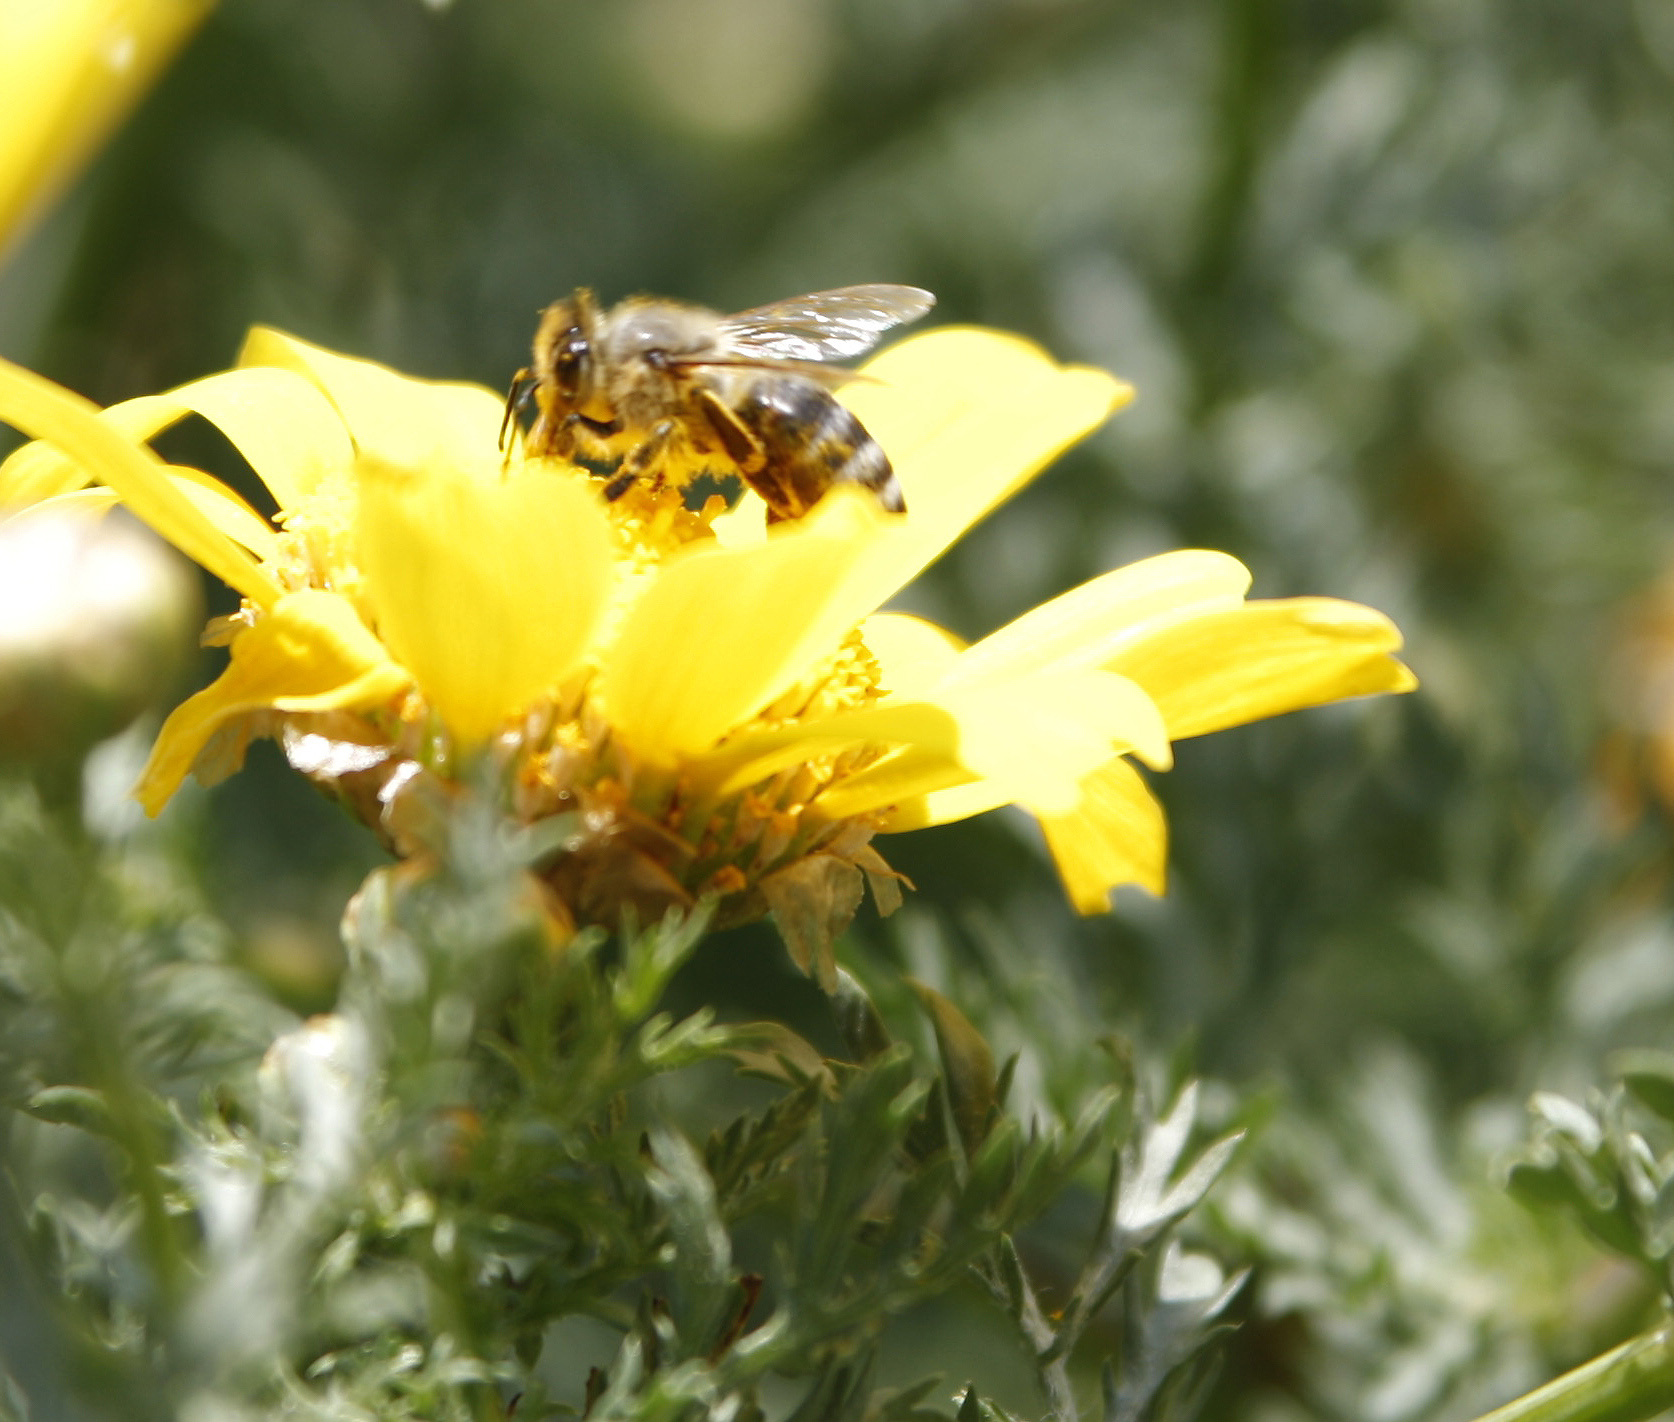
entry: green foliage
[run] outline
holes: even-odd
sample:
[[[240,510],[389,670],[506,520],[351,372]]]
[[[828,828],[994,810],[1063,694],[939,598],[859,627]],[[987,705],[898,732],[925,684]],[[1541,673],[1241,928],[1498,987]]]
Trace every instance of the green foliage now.
[[[1600,1244],[1644,1267],[1661,1293],[1674,1297],[1674,1089],[1674,1055],[1640,1049],[1615,1058],[1617,1081],[1606,1091],[1593,1093],[1584,1104],[1552,1092],[1537,1093],[1529,1103],[1534,1126],[1531,1141],[1509,1169],[1509,1188],[1532,1209],[1558,1207],[1572,1214]]]
[[[928,1055],[894,1032],[855,976],[841,974],[831,1013],[851,1049],[829,1058],[781,1022],[721,1022],[710,1007],[675,1014],[662,1004],[706,932],[702,913],[619,935],[562,933],[521,859],[529,847],[466,818],[444,864],[377,870],[344,914],[349,963],[338,1011],[297,1023],[195,941],[214,938],[179,880],[136,933],[165,870],[149,833],[103,842],[64,828],[21,788],[5,796],[0,868],[14,878],[0,942],[13,1020],[33,1029],[7,1032],[8,1171],[41,1295],[62,1297],[45,1360],[6,1359],[31,1416],[82,1406],[105,1416],[490,1417],[663,1419],[757,1417],[928,1422],[937,1384],[885,1385],[875,1371],[889,1320],[948,1291],[988,1286],[1056,1416],[1077,1416],[1076,1350],[1100,1315],[1118,1315],[1127,1338],[1106,1376],[1109,1422],[1187,1417],[1222,1315],[1242,1281],[1178,1245],[1174,1231],[1228,1163],[1236,1136],[1194,1151],[1196,1087],[1186,1086],[1157,1119],[1125,1081],[1092,1093],[1072,1120],[1005,1110],[1009,1073],[953,1002],[921,983],[913,987],[937,1047]],[[1111,1159],[1092,1249],[1062,1307],[1049,1317],[1026,1263],[1031,1224]],[[1005,1419],[1004,1407],[966,1387],[960,1416]],[[577,1320],[594,1330],[589,1348],[564,1340]]]

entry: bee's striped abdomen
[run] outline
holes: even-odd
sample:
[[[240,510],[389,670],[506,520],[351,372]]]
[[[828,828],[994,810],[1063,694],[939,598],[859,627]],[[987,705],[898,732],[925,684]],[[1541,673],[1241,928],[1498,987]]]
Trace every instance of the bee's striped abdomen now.
[[[853,414],[822,387],[812,381],[780,374],[758,378],[732,410],[761,446],[763,466],[745,477],[767,502],[776,520],[804,515],[834,483],[856,483],[872,491],[886,511],[905,512],[904,499],[886,454]]]

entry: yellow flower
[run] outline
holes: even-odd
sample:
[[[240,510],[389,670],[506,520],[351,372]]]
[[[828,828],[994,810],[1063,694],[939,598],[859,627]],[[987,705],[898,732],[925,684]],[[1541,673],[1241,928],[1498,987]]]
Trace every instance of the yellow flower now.
[[[209,10],[212,0],[0,0],[0,94],[5,95],[5,122],[0,127],[0,253],[75,174],[146,89],[169,58]]]
[[[876,609],[969,527],[1132,395],[1104,372],[1057,365],[1030,343],[994,332],[946,328],[901,343],[874,360],[843,396],[892,458],[910,511],[901,518],[840,487],[802,520],[768,528],[759,498],[689,510],[676,491],[639,488],[606,505],[597,479],[563,464],[497,453],[501,399],[478,387],[418,381],[258,328],[234,370],[99,413],[29,373],[0,367],[0,413],[39,438],[0,467],[0,502],[120,500],[244,595],[244,610],[211,629],[232,651],[227,671],[168,718],[137,793],[155,814],[191,769],[208,781],[237,767],[251,735],[278,736],[293,764],[343,797],[402,853],[432,848],[439,801],[489,786],[516,819],[554,827],[543,873],[578,920],[611,921],[629,903],[643,914],[712,894],[733,919],[772,910],[800,957],[821,956],[858,901],[863,872],[887,909],[898,891],[870,839],[1016,802],[1039,817],[1077,908],[1095,913],[1121,882],[1162,890],[1166,826],[1133,761],[1167,769],[1172,740],[1343,697],[1411,688],[1394,626],[1375,610],[1322,598],[1245,602],[1249,573],[1226,554],[1171,552],[1096,578],[969,647],[924,620]],[[280,508],[275,526],[204,474],[163,465],[141,442],[193,410],[218,425],[244,454]]]

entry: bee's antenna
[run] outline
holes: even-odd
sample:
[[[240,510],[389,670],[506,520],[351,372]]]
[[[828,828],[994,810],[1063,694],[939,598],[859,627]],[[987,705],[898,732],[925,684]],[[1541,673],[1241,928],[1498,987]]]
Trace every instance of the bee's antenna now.
[[[534,374],[527,368],[521,368],[513,377],[508,391],[504,414],[496,447],[504,454],[507,449],[508,435],[514,420],[529,403],[538,382]]]

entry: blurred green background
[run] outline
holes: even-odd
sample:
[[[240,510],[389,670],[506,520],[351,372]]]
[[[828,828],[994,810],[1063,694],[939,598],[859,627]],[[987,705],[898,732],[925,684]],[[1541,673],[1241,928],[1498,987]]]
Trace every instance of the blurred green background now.
[[[1216,1221],[1225,1249],[1261,1264],[1213,1414],[1259,1418],[1464,1416],[1617,1338],[1647,1300],[1571,1240],[1498,1199],[1492,1162],[1522,1135],[1521,1100],[1533,1087],[1585,1091],[1620,1045],[1669,1045],[1674,976],[1670,829],[1655,792],[1659,729],[1674,725],[1674,636],[1659,637],[1654,592],[1674,531],[1674,3],[1553,0],[656,0],[227,0],[91,173],[0,273],[0,351],[106,403],[229,365],[246,326],[261,321],[413,373],[502,385],[523,359],[538,307],[583,283],[608,300],[645,290],[731,309],[851,281],[911,282],[938,293],[937,319],[1006,326],[1135,381],[1139,402],[971,535],[903,601],[973,637],[1101,570],[1173,546],[1221,547],[1253,568],[1256,595],[1330,594],[1371,603],[1399,621],[1424,688],[1416,696],[1310,712],[1188,744],[1158,785],[1175,835],[1167,899],[1123,891],[1112,915],[1080,921],[1067,909],[1032,825],[1008,813],[880,844],[919,887],[901,921],[857,925],[858,960],[904,966],[965,1003],[1003,1050],[1027,1049],[1019,1090],[1070,1095],[1094,1039],[1117,1030],[1228,1085],[1224,1108],[1270,1122]],[[304,1009],[330,1003],[335,915],[379,851],[262,747],[245,774],[172,810],[253,970]],[[713,941],[687,989],[742,1011],[810,1010],[768,931]],[[178,432],[176,455],[237,479],[236,458],[204,431]]]

